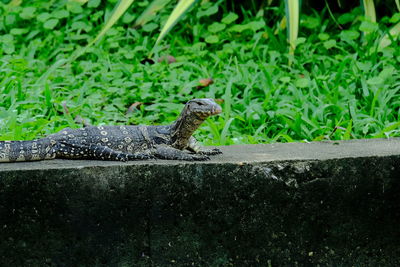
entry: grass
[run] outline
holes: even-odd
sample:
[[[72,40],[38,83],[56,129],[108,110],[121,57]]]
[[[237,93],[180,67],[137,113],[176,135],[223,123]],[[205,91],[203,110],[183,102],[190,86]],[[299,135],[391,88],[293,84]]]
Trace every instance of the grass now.
[[[383,32],[374,30],[364,38],[361,33],[366,28],[355,18],[362,13],[357,9],[338,18],[344,30],[340,30],[326,12],[314,12],[303,16],[300,34],[292,65],[288,67],[288,57],[285,31],[276,31],[275,21],[283,14],[282,8],[264,8],[262,12],[248,11],[234,13],[221,2],[216,3],[207,2],[195,9],[174,28],[156,52],[156,57],[171,55],[176,58],[176,63],[157,62],[153,64],[142,64],[155,42],[160,26],[171,10],[166,10],[141,29],[130,28],[132,22],[144,7],[137,2],[117,26],[110,30],[104,39],[75,61],[68,63],[66,59],[76,50],[95,38],[113,5],[91,0],[87,5],[81,6],[73,2],[55,1],[24,1],[22,6],[12,7],[0,3],[0,140],[31,139],[53,133],[65,127],[82,127],[75,119],[78,115],[91,124],[168,124],[174,120],[187,100],[202,97],[221,99],[224,112],[221,116],[208,119],[195,135],[206,145],[220,145],[250,143],[283,142],[298,140],[330,140],[400,136],[400,75],[399,71],[400,51],[398,41],[378,53],[377,45]],[[199,86],[199,79],[213,77],[214,83],[206,87]],[[389,18],[382,18],[380,28],[390,27]],[[128,109],[133,104],[139,108]]]

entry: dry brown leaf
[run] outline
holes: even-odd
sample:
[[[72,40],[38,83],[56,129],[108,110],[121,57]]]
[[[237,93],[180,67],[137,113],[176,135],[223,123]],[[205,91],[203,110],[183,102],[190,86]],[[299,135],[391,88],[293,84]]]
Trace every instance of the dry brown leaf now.
[[[140,109],[140,106],[144,103],[140,102],[136,102],[132,104],[131,104],[126,113],[126,114],[130,114],[136,110]]]
[[[214,83],[213,79],[211,78],[203,78],[205,79],[201,79],[199,82],[201,87],[206,87]]]
[[[165,62],[169,64],[173,63],[177,62],[176,61],[175,57],[171,56],[172,55],[169,55],[165,56],[161,56],[158,60],[158,62]]]

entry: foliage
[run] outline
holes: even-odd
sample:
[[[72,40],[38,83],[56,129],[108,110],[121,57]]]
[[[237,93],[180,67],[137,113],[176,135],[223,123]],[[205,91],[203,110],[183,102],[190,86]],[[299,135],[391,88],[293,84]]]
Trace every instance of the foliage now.
[[[370,137],[399,136],[400,76],[398,69],[400,58],[399,41],[394,39],[390,45],[378,52],[379,39],[385,33],[380,30],[398,23],[399,14],[382,18],[379,28],[358,19],[362,13],[360,8],[337,16],[343,30],[339,30],[326,11],[303,14],[300,33],[292,65],[287,67],[288,57],[285,34],[275,22],[284,15],[283,7],[264,7],[256,12],[246,11],[240,12],[221,2],[205,2],[191,11],[167,37],[169,45],[161,47],[156,52],[155,64],[141,63],[149,53],[157,38],[160,26],[164,24],[172,10],[167,8],[142,28],[130,27],[146,6],[136,2],[115,27],[111,28],[97,46],[90,47],[87,53],[74,62],[66,63],[70,55],[93,40],[110,14],[115,3],[104,3],[99,0],[91,0],[83,6],[76,2],[46,1],[23,2],[21,6],[0,5],[0,100],[0,139],[29,139],[55,132],[64,127],[81,127],[74,117],[80,116],[92,124],[166,124],[174,120],[187,100],[196,97],[207,97],[221,99],[224,112],[221,116],[209,119],[197,134],[206,144],[230,144],[301,140],[344,139]],[[177,62],[169,64],[164,61],[158,62],[157,57],[173,55]],[[206,87],[199,85],[199,79],[213,77],[214,83]],[[361,34],[366,31],[371,32],[366,37]]]
[[[287,26],[287,31],[289,47],[289,54],[293,55],[295,51],[299,28],[300,8],[302,4],[302,0],[284,0],[285,6],[286,14],[281,21],[281,25],[283,28]],[[193,0],[180,0],[177,4],[165,23],[155,43],[154,47],[156,47],[159,43],[179,20],[183,17],[194,4],[199,1]],[[102,29],[95,39],[87,45],[87,47],[91,46],[105,34],[125,12],[133,2],[133,0],[119,0],[114,10]],[[149,21],[157,12],[165,7],[171,0],[153,0],[135,22],[135,26],[142,26]],[[363,10],[364,16],[369,22],[376,23],[376,13],[374,0],[361,0],[360,2]],[[379,46],[380,49],[384,47],[391,42],[389,35],[386,35],[382,40]],[[390,35],[394,36],[398,36],[399,32],[396,25],[390,32]],[[85,50],[77,51],[75,58],[81,55]],[[395,0],[396,6],[400,12],[400,7],[399,0]],[[274,0],[268,0],[267,5],[270,7]],[[326,7],[330,12],[330,8],[327,0],[325,0]],[[88,0],[72,0],[75,1],[84,3]],[[254,8],[255,1],[251,0],[251,4]],[[292,63],[291,58],[289,58],[289,67]],[[341,2],[337,1],[338,5],[341,6]],[[367,35],[368,31],[363,33]],[[149,56],[153,56],[151,52]]]

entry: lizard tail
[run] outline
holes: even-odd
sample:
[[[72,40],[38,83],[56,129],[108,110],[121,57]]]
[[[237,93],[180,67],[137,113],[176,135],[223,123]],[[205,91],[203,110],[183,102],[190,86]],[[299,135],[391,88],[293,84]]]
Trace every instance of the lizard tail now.
[[[0,162],[30,161],[49,159],[55,158],[55,152],[54,145],[49,138],[44,138],[42,139],[33,140],[27,141],[0,141]]]

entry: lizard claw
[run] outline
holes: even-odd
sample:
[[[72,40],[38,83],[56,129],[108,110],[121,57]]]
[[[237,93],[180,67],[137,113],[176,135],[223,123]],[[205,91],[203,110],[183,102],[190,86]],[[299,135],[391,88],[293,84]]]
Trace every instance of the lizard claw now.
[[[216,148],[215,148],[211,150],[212,154],[213,155],[222,154],[222,151],[220,149]]]
[[[222,151],[217,148],[215,148],[211,149],[203,150],[199,151],[199,154],[206,155],[213,155],[222,154]]]
[[[210,160],[210,157],[206,155],[202,154],[204,155],[194,155],[192,156],[192,160],[199,161],[205,161]]]

